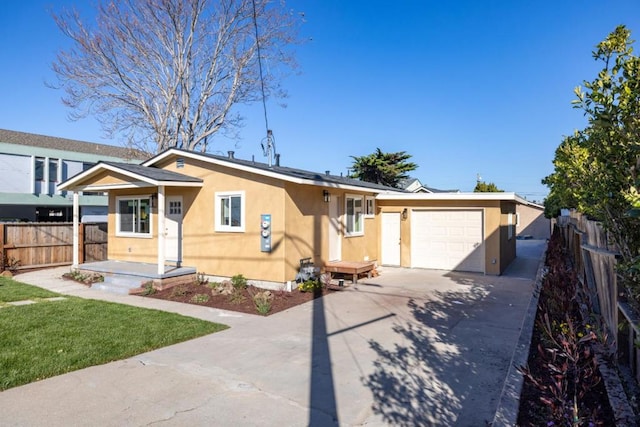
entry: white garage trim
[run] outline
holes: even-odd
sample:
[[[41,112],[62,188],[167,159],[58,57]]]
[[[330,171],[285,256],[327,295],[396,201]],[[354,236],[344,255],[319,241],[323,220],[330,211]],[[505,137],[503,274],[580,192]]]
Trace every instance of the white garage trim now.
[[[484,209],[423,209],[411,211],[411,268],[421,268],[480,272],[485,273],[484,213]]]

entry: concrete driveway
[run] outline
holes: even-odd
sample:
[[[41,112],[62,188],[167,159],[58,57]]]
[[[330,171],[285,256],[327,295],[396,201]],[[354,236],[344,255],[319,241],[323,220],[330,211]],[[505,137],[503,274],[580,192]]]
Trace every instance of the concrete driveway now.
[[[492,421],[531,295],[536,265],[545,243],[541,242],[518,266],[499,277],[436,271],[385,268],[380,276],[324,298],[266,318],[236,314],[200,307],[130,296],[120,296],[89,290],[57,279],[66,269],[56,269],[20,275],[17,279],[71,294],[172,311],[231,325],[228,330],[105,365],[97,366],[0,392],[1,425],[99,425],[112,426],[133,425],[310,426],[402,425],[481,426]]]

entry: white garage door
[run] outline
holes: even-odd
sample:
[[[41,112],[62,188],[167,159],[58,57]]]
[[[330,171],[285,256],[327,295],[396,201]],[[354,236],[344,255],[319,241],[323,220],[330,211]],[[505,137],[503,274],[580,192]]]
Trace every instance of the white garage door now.
[[[423,211],[413,211],[411,215],[411,255],[412,267],[436,269],[481,272],[485,271],[485,266],[483,226],[483,210],[425,210]]]

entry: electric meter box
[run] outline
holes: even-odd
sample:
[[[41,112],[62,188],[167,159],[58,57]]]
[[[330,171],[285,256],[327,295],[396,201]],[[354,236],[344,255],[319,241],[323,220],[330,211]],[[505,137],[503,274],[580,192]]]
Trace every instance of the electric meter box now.
[[[262,214],[261,217],[260,238],[261,242],[261,252],[271,252],[271,214]]]

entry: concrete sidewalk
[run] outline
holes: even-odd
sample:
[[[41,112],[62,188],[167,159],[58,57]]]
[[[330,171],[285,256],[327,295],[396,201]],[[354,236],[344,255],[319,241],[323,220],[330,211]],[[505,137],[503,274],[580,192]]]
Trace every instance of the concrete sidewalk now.
[[[174,312],[231,325],[228,330],[105,365],[97,366],[0,392],[1,425],[99,425],[114,426],[169,425],[306,426],[406,425],[481,426],[492,420],[531,296],[534,277],[529,277],[532,262],[524,262],[522,269],[501,277],[407,269],[383,269],[382,275],[335,294],[265,318],[146,298],[108,294],[58,279],[65,270],[57,269],[20,275],[15,279],[38,285],[66,294],[101,299]]]

